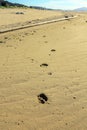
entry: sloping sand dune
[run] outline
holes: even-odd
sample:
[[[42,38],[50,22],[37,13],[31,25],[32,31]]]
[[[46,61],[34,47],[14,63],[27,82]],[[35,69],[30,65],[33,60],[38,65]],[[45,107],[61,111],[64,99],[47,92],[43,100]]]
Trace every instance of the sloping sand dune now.
[[[51,11],[41,10],[31,9],[27,9],[19,8],[21,9],[17,8],[12,8],[14,9],[0,9],[0,20],[1,18],[0,22],[0,26],[3,25],[13,24],[17,23],[24,22],[37,19],[49,18],[50,17],[60,16],[64,14],[63,12],[59,11],[60,12],[56,11]],[[17,14],[15,13],[20,13],[20,12],[24,14]]]
[[[86,14],[82,14],[74,20],[68,20],[56,23],[49,24],[13,32],[8,33],[0,35],[0,130],[87,130],[87,70],[87,18]],[[39,103],[37,95],[41,93],[45,93],[48,97],[48,102],[44,104]],[[42,64],[46,64],[49,66],[42,66]]]

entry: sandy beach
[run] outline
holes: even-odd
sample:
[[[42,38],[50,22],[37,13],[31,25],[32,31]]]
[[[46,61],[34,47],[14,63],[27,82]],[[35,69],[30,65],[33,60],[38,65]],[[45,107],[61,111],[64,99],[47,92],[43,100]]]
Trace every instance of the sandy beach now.
[[[79,13],[75,15],[79,16],[74,19],[53,23],[43,25],[16,31],[0,34],[0,130],[87,130],[87,73],[86,75],[87,69],[87,13]],[[0,29],[5,26],[7,26],[10,24],[15,24],[25,22],[29,20],[33,20],[60,16],[64,15],[64,12],[50,11],[39,10],[31,9],[0,9]],[[48,101],[43,104],[39,102],[38,97],[39,93],[44,93],[48,97]],[[18,15],[14,12],[24,12],[24,15]]]

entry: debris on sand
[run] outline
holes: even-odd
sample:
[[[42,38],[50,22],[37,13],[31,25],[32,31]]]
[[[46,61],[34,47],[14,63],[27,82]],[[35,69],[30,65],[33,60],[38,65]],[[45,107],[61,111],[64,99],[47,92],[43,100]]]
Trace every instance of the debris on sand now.
[[[63,16],[66,18],[68,18],[68,15]]]
[[[5,43],[2,41],[0,41],[0,43]]]
[[[25,14],[22,12],[16,12],[16,14]]]
[[[8,37],[4,37],[4,39],[8,39]]]
[[[57,50],[53,49],[52,48],[51,52],[55,52]]]
[[[44,104],[48,101],[48,97],[43,93],[42,93],[37,96],[40,103]]]
[[[46,36],[47,35],[43,35],[44,39]]]
[[[49,71],[48,75],[52,75],[51,71],[50,73]]]
[[[41,67],[47,67],[49,65],[46,63],[44,63],[39,66]]]
[[[76,99],[75,95],[73,98],[74,99]]]

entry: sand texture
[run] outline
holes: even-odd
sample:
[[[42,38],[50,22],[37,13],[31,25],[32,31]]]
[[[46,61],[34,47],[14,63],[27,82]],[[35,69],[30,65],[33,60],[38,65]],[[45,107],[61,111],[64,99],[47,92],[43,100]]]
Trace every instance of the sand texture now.
[[[31,9],[27,9],[19,8],[21,9],[17,8],[16,9],[14,8],[12,9],[0,9],[0,20],[1,18],[0,22],[0,26],[4,26],[10,24],[14,24],[18,23],[23,22],[34,20],[40,20],[44,18],[48,18],[47,19],[49,18],[63,15],[64,13],[60,11],[59,12],[57,11],[51,11],[41,10]],[[24,13],[22,14],[16,14],[18,13]]]
[[[17,31],[0,34],[0,130],[87,130],[87,70],[87,14],[86,13],[82,14],[79,14],[77,18],[49,24]],[[0,19],[0,26],[5,25],[21,22],[21,23],[26,21],[30,18],[24,15],[20,16],[19,14],[19,19],[13,20],[9,19],[13,17],[13,15],[9,18],[10,14],[4,14],[7,9],[3,9],[0,13],[2,12],[2,17],[3,15],[2,21]],[[37,15],[38,10],[28,10],[32,13],[30,21],[36,16],[36,19],[41,17],[43,18],[49,14],[53,16],[55,12],[47,11],[43,13],[43,17],[41,11]],[[38,95],[43,92],[49,98],[43,105],[38,99]],[[8,12],[14,12],[15,9],[8,9]],[[28,13],[28,11],[26,8],[25,12]],[[25,17],[23,18],[20,19],[20,17]],[[6,20],[4,19],[6,15]]]

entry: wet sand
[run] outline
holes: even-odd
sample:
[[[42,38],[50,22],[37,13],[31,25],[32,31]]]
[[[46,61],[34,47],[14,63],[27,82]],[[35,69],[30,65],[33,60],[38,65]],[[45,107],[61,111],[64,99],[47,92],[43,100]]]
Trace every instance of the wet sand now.
[[[36,27],[31,28],[8,33],[4,34],[0,34],[0,130],[87,130],[87,73],[86,75],[87,67],[87,24],[87,14],[80,14],[76,19],[68,20],[56,23],[53,23]],[[48,101],[43,104],[39,102],[38,97],[39,93],[44,93],[48,97]]]

